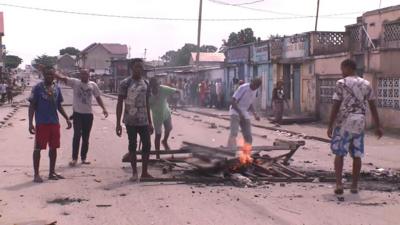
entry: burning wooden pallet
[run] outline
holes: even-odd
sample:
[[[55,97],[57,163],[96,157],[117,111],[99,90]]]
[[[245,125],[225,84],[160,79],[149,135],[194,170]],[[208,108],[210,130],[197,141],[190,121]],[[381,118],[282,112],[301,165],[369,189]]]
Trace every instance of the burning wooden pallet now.
[[[183,169],[184,172],[178,176],[167,178],[160,178],[141,180],[148,182],[196,182],[214,182],[235,181],[241,183],[256,181],[285,182],[309,182],[315,180],[294,169],[289,167],[289,161],[301,146],[305,145],[305,141],[297,141],[276,139],[273,146],[270,146],[242,146],[237,149],[222,148],[206,146],[188,142],[183,142],[183,147],[178,150],[162,151],[158,153],[161,155],[173,155],[173,158],[165,159],[151,160],[160,164],[164,174],[171,172],[176,168]],[[284,153],[273,157],[267,154],[265,154],[274,151],[283,151]],[[156,155],[157,151],[151,151],[150,155]],[[246,152],[247,147],[251,150]],[[137,152],[138,156],[143,153]]]

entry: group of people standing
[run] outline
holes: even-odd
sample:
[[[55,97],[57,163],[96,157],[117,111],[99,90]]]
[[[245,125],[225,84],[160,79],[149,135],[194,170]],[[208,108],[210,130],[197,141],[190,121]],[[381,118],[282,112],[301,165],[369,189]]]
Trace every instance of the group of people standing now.
[[[80,150],[81,164],[91,164],[87,159],[89,147],[89,139],[93,121],[92,99],[95,98],[102,109],[104,116],[108,118],[108,112],[101,97],[100,91],[96,83],[89,80],[89,71],[81,69],[79,73],[80,79],[68,77],[51,67],[40,66],[44,80],[33,87],[29,101],[29,132],[35,135],[35,142],[33,154],[34,176],[34,182],[44,182],[39,173],[40,155],[41,151],[49,146],[50,169],[48,178],[52,180],[65,179],[62,175],[55,172],[55,167],[57,155],[57,150],[60,146],[60,128],[58,112],[63,116],[67,124],[67,129],[73,128],[74,132],[72,144],[72,161],[68,164],[73,167],[77,165]],[[150,136],[155,130],[155,147],[159,152],[161,143],[169,151],[168,139],[169,133],[172,129],[171,113],[166,101],[169,96],[177,92],[177,90],[169,87],[160,85],[156,79],[151,79],[149,84],[144,78],[144,65],[142,59],[132,59],[128,65],[131,76],[123,80],[120,85],[116,113],[117,117],[116,128],[116,134],[121,138],[122,130],[121,120],[125,125],[129,142],[128,146],[129,152],[129,157],[132,167],[132,181],[138,180],[136,151],[137,147],[137,138],[139,134],[142,147],[142,178],[152,178],[148,171],[148,162],[151,145]],[[73,91],[73,115],[69,117],[62,106],[63,96],[60,87],[55,83],[54,79],[61,81],[66,85],[71,87]],[[163,125],[165,129],[164,139],[161,141]],[[32,122],[35,117],[35,126]]]
[[[183,90],[184,92],[184,98],[186,103],[194,106],[209,107],[211,108],[214,107],[219,109],[224,107],[225,102],[224,99],[225,92],[224,89],[224,85],[221,79],[218,79],[214,81],[193,79],[184,80]]]
[[[44,80],[33,87],[30,98],[29,117],[29,131],[36,136],[33,156],[35,177],[34,182],[44,182],[39,174],[40,150],[45,149],[49,145],[50,168],[49,179],[63,179],[62,175],[55,173],[55,165],[57,154],[56,149],[60,147],[60,128],[57,110],[63,116],[67,124],[67,129],[74,127],[73,146],[71,166],[76,166],[80,142],[82,138],[81,159],[83,164],[88,164],[87,157],[90,133],[93,122],[92,106],[91,104],[93,95],[102,108],[104,116],[108,117],[108,113],[101,98],[99,89],[94,82],[89,81],[89,73],[85,70],[80,71],[80,80],[73,78],[68,78],[52,68],[44,67],[42,71]],[[167,101],[168,97],[179,91],[177,89],[161,85],[157,79],[153,78],[149,82],[144,79],[144,63],[142,59],[133,59],[128,65],[131,76],[123,80],[120,85],[116,110],[116,135],[122,136],[122,124],[124,122],[129,141],[127,157],[131,163],[132,169],[132,181],[138,180],[136,151],[138,146],[137,136],[140,136],[142,159],[142,171],[141,178],[152,178],[147,169],[151,145],[151,134],[155,131],[155,148],[158,153],[162,144],[165,149],[169,151],[168,138],[172,128],[171,114]],[[368,101],[376,129],[375,134],[380,138],[382,134],[378,113],[375,104],[375,96],[369,82],[355,74],[357,64],[349,59],[342,62],[341,69],[344,77],[337,82],[335,92],[333,96],[333,105],[327,134],[332,139],[331,150],[336,156],[334,162],[337,181],[335,194],[343,194],[342,173],[344,156],[350,154],[353,159],[353,178],[351,188],[352,193],[358,193],[358,179],[361,168],[361,159],[364,154],[364,137],[367,106]],[[253,105],[262,82],[261,78],[254,78],[251,82],[239,85],[233,94],[230,110],[230,134],[228,140],[228,146],[235,149],[238,132],[240,127],[245,143],[252,145],[251,114],[255,120],[261,120]],[[68,116],[62,106],[63,97],[59,87],[53,81],[55,77],[74,89],[73,112],[72,118]],[[273,91],[273,104],[275,111],[275,121],[279,123],[282,119],[283,106],[285,99],[282,81],[278,81],[276,87]],[[184,91],[188,94],[193,92],[187,92],[187,87],[195,87],[199,100],[204,100],[202,96],[211,85],[206,82],[196,83],[188,80],[184,87]],[[35,114],[36,128],[32,123]],[[163,128],[165,133],[161,141]],[[217,91],[218,81],[214,87]]]

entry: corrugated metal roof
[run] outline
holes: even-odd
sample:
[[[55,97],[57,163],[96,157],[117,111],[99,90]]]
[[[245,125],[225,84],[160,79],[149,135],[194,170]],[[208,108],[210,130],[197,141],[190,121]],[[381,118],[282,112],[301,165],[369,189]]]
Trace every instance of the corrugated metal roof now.
[[[200,56],[199,61],[202,62],[224,62],[225,58],[225,55],[222,53],[212,53],[200,52]],[[193,61],[196,61],[197,52],[192,52],[191,55]]]

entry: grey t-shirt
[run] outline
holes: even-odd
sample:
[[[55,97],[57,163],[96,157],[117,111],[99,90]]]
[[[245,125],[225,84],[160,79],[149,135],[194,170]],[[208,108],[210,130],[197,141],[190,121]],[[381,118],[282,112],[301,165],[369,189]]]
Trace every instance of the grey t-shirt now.
[[[89,81],[88,83],[84,83],[80,80],[75,78],[67,78],[67,80],[66,84],[71,87],[72,87],[73,91],[73,111],[79,113],[88,114],[92,113],[92,102],[93,96],[96,98],[100,96],[100,91],[96,83]]]
[[[119,91],[119,96],[123,96],[125,100],[125,108],[124,112],[123,121],[126,125],[131,126],[144,126],[149,125],[148,119],[146,99],[148,95],[148,86],[146,82],[142,79],[138,80],[135,80],[130,77],[121,81]]]

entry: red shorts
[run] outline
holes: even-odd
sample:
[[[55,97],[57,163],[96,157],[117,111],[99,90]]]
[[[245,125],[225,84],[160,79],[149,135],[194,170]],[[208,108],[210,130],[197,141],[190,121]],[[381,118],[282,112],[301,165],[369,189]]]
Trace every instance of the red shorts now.
[[[50,149],[55,149],[60,147],[60,125],[58,124],[41,124],[36,126],[36,133],[35,137],[36,141],[36,149],[46,149],[48,144]]]

